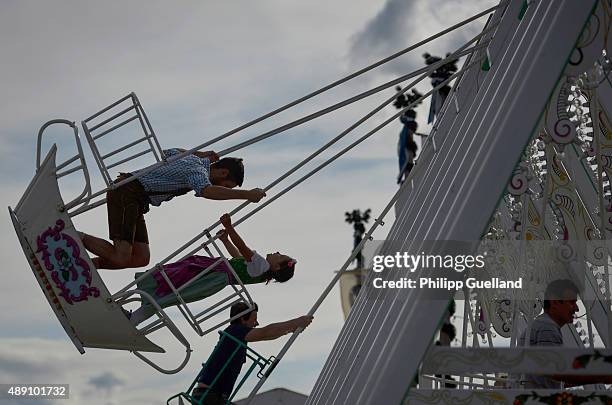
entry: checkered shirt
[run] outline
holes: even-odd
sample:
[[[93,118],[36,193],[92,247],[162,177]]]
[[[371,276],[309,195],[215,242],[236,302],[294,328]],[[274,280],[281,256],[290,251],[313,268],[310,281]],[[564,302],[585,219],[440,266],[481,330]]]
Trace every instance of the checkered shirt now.
[[[149,172],[144,174],[138,179],[146,191],[151,192],[173,192],[184,188],[188,188],[195,191],[195,196],[202,196],[201,193],[204,188],[211,185],[209,178],[210,172],[210,161],[206,158],[200,158],[194,155],[190,155],[161,166]],[[154,195],[149,197],[152,205],[159,206],[162,202],[171,200],[174,196],[170,194],[162,194],[160,195]],[[168,157],[181,152],[177,149],[164,150],[164,154]],[[136,171],[131,174],[137,175],[139,171]]]
[[[563,346],[563,336],[559,326],[548,314],[544,313],[534,319],[531,326],[529,345],[526,344],[526,333],[525,331],[520,335],[518,345],[521,346]],[[534,375],[524,374],[525,388],[537,388],[558,389],[562,388],[562,383],[545,375]]]

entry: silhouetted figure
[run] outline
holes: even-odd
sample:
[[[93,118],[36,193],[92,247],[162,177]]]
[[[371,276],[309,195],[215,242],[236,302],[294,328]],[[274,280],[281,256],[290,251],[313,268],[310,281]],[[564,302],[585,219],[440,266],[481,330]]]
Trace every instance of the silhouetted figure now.
[[[439,335],[439,339],[435,343],[436,346],[450,346],[452,341],[456,338],[456,329],[451,320],[455,313],[456,309],[456,304],[453,298],[449,304],[444,316],[444,321],[441,327]],[[444,384],[445,388],[456,388],[457,385],[451,382],[455,380],[451,375],[436,374],[436,377],[443,377],[447,380]]]
[[[435,87],[439,85],[455,73],[458,69],[457,64],[459,59],[454,59],[434,70],[430,75],[432,87]],[[446,99],[450,92],[451,88],[448,84],[446,84],[432,94],[430,110],[428,119],[428,123],[432,123],[435,117],[441,109]],[[425,53],[424,56],[426,65],[430,65],[440,61],[442,58]],[[446,53],[447,58],[451,53]]]
[[[356,209],[351,212],[346,212],[345,215],[346,216],[345,221],[350,224],[353,224],[354,234],[353,232],[354,241],[354,245],[353,249],[356,249],[362,241],[365,231],[365,227],[364,223],[369,222],[371,209],[368,209],[362,214],[360,210]],[[357,262],[357,268],[363,268],[364,264],[363,256],[360,250],[356,258]]]
[[[411,91],[397,97],[393,105],[400,110],[410,106],[400,117],[403,127],[399,135],[398,148],[399,172],[397,181],[400,185],[410,172],[414,165],[414,162],[418,148],[414,138],[418,126],[416,120],[416,112],[414,109],[420,102],[415,102],[423,95],[413,89]],[[395,90],[400,91],[401,87],[397,86]]]

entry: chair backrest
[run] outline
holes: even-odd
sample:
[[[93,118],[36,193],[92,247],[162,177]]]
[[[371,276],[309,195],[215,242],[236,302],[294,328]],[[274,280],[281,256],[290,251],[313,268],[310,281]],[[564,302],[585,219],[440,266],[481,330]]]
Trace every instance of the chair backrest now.
[[[81,123],[95,160],[107,186],[110,186],[113,180],[108,170],[129,162],[146,155],[152,155],[157,163],[164,159],[164,155],[153,129],[135,93],[131,93],[84,120]],[[122,152],[131,151],[140,146],[140,150],[125,157],[121,157]],[[112,140],[107,136],[112,133],[116,133]],[[104,136],[105,146],[101,145]],[[140,145],[145,144],[144,150]],[[121,131],[121,138],[117,138]],[[107,149],[103,153],[100,149]]]

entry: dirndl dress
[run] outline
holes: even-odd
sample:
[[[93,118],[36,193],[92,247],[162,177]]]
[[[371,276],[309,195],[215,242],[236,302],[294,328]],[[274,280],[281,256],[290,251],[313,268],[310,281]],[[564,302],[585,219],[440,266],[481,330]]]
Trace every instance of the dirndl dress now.
[[[186,303],[197,301],[212,296],[230,284],[239,284],[227,266],[225,261],[221,261],[205,274],[184,289],[180,291],[180,295]],[[163,269],[174,286],[178,289],[192,279],[212,266],[219,258],[205,256],[193,255],[181,261],[164,265]],[[180,304],[178,299],[162,275],[160,271],[157,271],[137,283],[137,288],[146,292],[163,308]],[[265,282],[265,278],[261,276],[253,277],[248,274],[246,267],[246,260],[240,257],[228,260],[230,265],[243,284],[253,284]],[[156,312],[153,306],[144,299],[142,307],[148,317]],[[144,273],[140,272],[135,274],[136,279]]]

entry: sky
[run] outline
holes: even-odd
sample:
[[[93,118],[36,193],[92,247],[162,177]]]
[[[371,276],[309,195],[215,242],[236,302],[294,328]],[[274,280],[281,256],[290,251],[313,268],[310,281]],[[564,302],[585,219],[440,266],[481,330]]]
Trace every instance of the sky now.
[[[0,79],[3,101],[0,111],[0,176],[3,206],[15,206],[35,171],[36,134],[41,125],[50,119],[63,118],[78,122],[133,90],[138,95],[163,147],[192,147],[342,77],[493,5],[493,1],[353,0],[295,2],[275,0],[227,2],[199,1],[145,1],[120,2],[62,1],[47,2],[7,0],[0,4]],[[237,228],[249,246],[263,253],[280,251],[298,259],[295,278],[283,285],[254,286],[248,289],[260,306],[259,319],[263,325],[305,314],[351,253],[352,229],[344,220],[344,211],[371,208],[375,218],[396,191],[397,160],[396,147],[400,124],[395,122]],[[177,314],[172,315],[195,351],[183,372],[169,376],[158,373],[127,352],[91,349],[81,356],[66,336],[41,293],[23,257],[7,214],[0,218],[0,237],[5,276],[0,291],[3,310],[0,319],[0,383],[70,383],[71,399],[61,404],[158,404],[188,385],[215,344],[215,333],[199,338]],[[394,93],[388,91],[232,154],[245,158],[245,188],[263,187]],[[368,74],[211,147],[221,149],[424,66],[422,53],[441,55],[454,49],[483,29],[484,18]],[[336,287],[315,315],[315,322],[299,338],[263,388],[283,387],[308,394],[344,322]],[[230,201],[218,202],[183,196],[152,210],[146,217],[151,242],[152,264],[160,260],[238,204]],[[74,219],[77,229],[106,238],[106,210],[100,207]],[[43,144],[43,154],[55,142],[61,158],[74,154],[71,133],[60,127],[51,129]],[[313,162],[319,163],[397,111],[390,106]],[[158,360],[169,368],[179,363],[182,355],[179,345],[162,332],[152,338],[169,351]],[[132,280],[134,270],[100,272],[111,293]],[[64,200],[79,193],[82,181],[76,174],[61,183]],[[266,356],[276,354],[285,340],[252,345]],[[98,190],[103,182],[89,153],[88,162],[94,188]],[[429,132],[425,122],[429,103],[419,106],[419,132]],[[246,396],[254,382],[252,378],[237,397]],[[432,88],[427,80],[417,87],[423,93]],[[388,226],[373,235],[384,240]],[[206,308],[205,301],[195,307]]]

